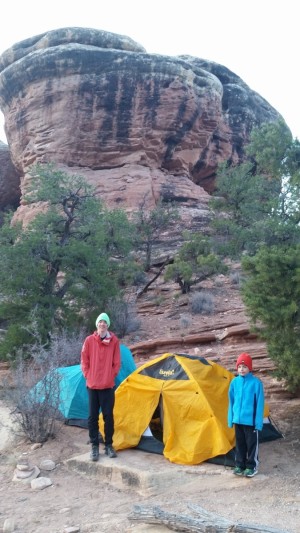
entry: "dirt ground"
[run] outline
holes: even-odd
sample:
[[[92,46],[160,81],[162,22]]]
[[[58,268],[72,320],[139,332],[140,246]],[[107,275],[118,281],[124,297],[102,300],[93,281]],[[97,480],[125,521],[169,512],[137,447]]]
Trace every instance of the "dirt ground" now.
[[[0,398],[0,531],[23,533],[107,533],[150,532],[157,533],[171,531],[164,526],[152,525],[133,521],[131,517],[135,505],[158,506],[166,512],[197,517],[191,506],[195,505],[229,520],[231,524],[242,523],[257,525],[257,532],[264,531],[262,525],[290,533],[300,533],[300,399],[288,399],[277,392],[273,396],[269,394],[267,398],[273,419],[285,438],[260,444],[260,465],[259,474],[251,479],[240,478],[233,475],[230,468],[210,463],[189,467],[182,466],[190,475],[190,481],[183,483],[181,478],[170,487],[158,489],[149,495],[142,495],[127,487],[121,489],[99,476],[80,473],[67,466],[67,460],[89,452],[87,429],[63,425],[60,429],[57,438],[46,443],[40,448],[32,449],[32,444],[25,441],[10,441],[5,425],[9,424],[8,411]],[[141,308],[140,315],[142,322],[141,330],[124,341],[127,345],[142,340],[175,334],[182,330],[181,315],[186,313],[186,308],[180,300],[172,298],[172,293],[167,297],[162,292],[164,301],[148,310]],[[244,310],[237,291],[228,283],[215,291],[216,310],[212,317],[189,315],[190,324],[183,326],[189,333],[202,331],[213,322],[222,326],[245,322]],[[13,480],[15,467],[20,456],[27,457],[32,465],[39,466],[42,460],[51,459],[56,465],[54,470],[39,475],[51,478],[51,486],[39,491],[34,490],[27,484]],[[163,465],[167,464],[172,473],[175,467],[162,456],[148,453],[148,460],[159,476]],[[126,449],[110,461],[126,461]],[[143,464],[145,453],[135,450],[138,461]],[[143,303],[151,302],[155,296],[146,294]],[[210,346],[201,346],[201,354],[209,353]]]
[[[186,467],[191,475],[190,483],[177,482],[166,490],[160,489],[148,496],[143,496],[128,488],[120,489],[94,475],[81,474],[69,468],[65,460],[89,452],[87,429],[63,425],[56,439],[49,441],[39,448],[33,450],[30,442],[5,440],[3,430],[6,410],[0,408],[2,427],[0,453],[0,531],[15,531],[19,533],[61,533],[78,531],[82,533],[123,532],[157,532],[169,531],[165,526],[151,525],[134,521],[130,518],[134,505],[158,506],[165,511],[178,514],[186,514],[197,518],[190,506],[195,505],[228,519],[233,523],[239,522],[271,527],[291,533],[298,533],[300,529],[300,434],[299,413],[300,399],[284,402],[281,413],[276,413],[285,438],[260,444],[260,473],[252,479],[236,478],[230,468],[210,463],[204,463],[195,467]],[[43,459],[51,459],[56,465],[54,470],[39,475],[51,478],[52,485],[36,492],[27,484],[13,480],[14,469],[20,456],[27,456],[31,464],[38,466]],[[174,467],[162,456],[148,454],[158,473],[163,461]],[[137,456],[142,462],[144,452],[136,451]],[[118,461],[122,454],[127,454],[125,449],[112,461]]]

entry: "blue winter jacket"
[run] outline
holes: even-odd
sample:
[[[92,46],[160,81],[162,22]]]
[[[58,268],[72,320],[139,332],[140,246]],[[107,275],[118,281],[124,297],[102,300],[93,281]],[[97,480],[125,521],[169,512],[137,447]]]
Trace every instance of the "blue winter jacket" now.
[[[263,426],[264,402],[264,391],[262,382],[250,372],[243,377],[241,376],[236,376],[230,383],[229,391],[228,426],[231,428],[235,424],[254,426],[258,430],[262,430]]]

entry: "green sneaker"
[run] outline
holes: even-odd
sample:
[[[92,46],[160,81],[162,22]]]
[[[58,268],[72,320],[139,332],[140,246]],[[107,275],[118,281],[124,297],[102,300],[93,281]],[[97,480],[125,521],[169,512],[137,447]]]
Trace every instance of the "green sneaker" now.
[[[235,467],[233,471],[233,474],[240,476],[242,476],[244,474],[244,470],[243,469],[239,467]]]
[[[244,476],[249,478],[253,477],[258,473],[256,469],[251,469],[247,468],[244,472]]]

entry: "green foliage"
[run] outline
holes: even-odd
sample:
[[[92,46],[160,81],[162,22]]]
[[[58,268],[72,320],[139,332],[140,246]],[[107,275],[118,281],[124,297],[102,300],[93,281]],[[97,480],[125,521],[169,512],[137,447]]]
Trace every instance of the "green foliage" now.
[[[293,139],[291,132],[287,129],[286,125],[282,119],[277,122],[272,124],[268,123],[259,128],[252,131],[250,138],[250,143],[247,148],[246,153],[254,161],[258,168],[260,173],[270,176],[274,179],[281,181],[288,180],[294,185],[300,185],[300,143],[298,139]]]
[[[276,374],[278,378],[285,379],[290,390],[295,392],[300,386],[300,245],[284,247],[280,246],[262,247],[254,257],[245,257],[242,262],[243,269],[247,276],[242,288],[242,295],[252,321],[258,329],[260,335],[267,343],[269,356],[276,362]]]
[[[166,230],[170,225],[170,224],[178,219],[178,212],[171,202],[165,203],[159,202],[154,209],[150,210],[145,209],[146,197],[144,197],[139,207],[139,209],[134,216],[134,221],[136,229],[136,245],[138,249],[142,249],[145,254],[144,268],[146,272],[150,270],[154,243],[157,242],[162,232]]]
[[[274,123],[268,123],[264,124],[259,128],[254,129],[251,133],[250,139],[250,143],[247,148],[246,152],[248,156],[254,160],[260,172],[264,174],[272,177],[272,180],[279,180],[290,175],[291,173],[292,152],[290,152],[293,141],[291,133],[282,119]],[[286,156],[290,153],[289,157]]]
[[[242,294],[250,316],[260,335],[266,341],[269,355],[276,363],[276,375],[285,380],[289,389],[294,391],[300,386],[299,355],[300,335],[298,306],[300,286],[299,282],[300,210],[300,144],[298,140],[293,140],[290,132],[282,120],[277,123],[264,125],[259,129],[253,130],[247,151],[248,161],[236,167],[221,165],[218,173],[216,197],[212,203],[217,214],[214,226],[218,252],[236,258],[243,256],[242,265],[247,276],[242,285]]]
[[[7,333],[3,342],[0,346],[0,358],[13,357],[19,346],[31,341],[30,327],[34,321],[43,342],[48,338],[50,332],[70,327],[76,328],[84,316],[90,327],[100,307],[105,305],[109,298],[119,293],[121,284],[130,279],[130,254],[132,247],[132,228],[125,214],[118,210],[110,212],[101,205],[91,187],[79,176],[70,176],[49,166],[39,166],[32,169],[33,179],[25,197],[27,202],[44,202],[44,211],[36,216],[26,228],[11,224],[11,219],[7,217],[0,231],[1,254],[0,259],[0,285],[1,289],[0,310],[1,323],[7,328]]]
[[[267,228],[271,223],[270,214],[275,212],[277,206],[280,189],[280,183],[276,180],[270,180],[266,176],[254,173],[252,163],[248,162],[231,168],[224,164],[220,165],[218,172],[216,197],[210,202],[217,215],[213,223],[213,227],[219,239],[219,252],[234,258],[238,257],[244,251],[254,253],[263,242],[267,232]]]
[[[298,185],[299,187],[300,181],[300,142],[297,138],[287,147],[286,154],[286,159],[288,166],[287,174],[288,174],[290,180],[293,185]]]
[[[290,133],[283,122],[264,125],[260,130],[253,130],[250,143],[247,149],[247,153],[250,160],[238,166],[232,167],[225,164],[220,165],[217,176],[217,185],[216,196],[210,204],[217,214],[213,225],[219,245],[218,249],[221,254],[237,259],[242,253],[255,254],[262,245],[273,245],[299,242],[299,235],[298,224],[300,220],[299,174],[300,170],[300,146],[298,141],[293,141]]]
[[[186,231],[183,235],[185,241],[181,247],[178,254],[175,258],[173,263],[167,266],[165,273],[165,281],[172,280],[178,283],[183,294],[190,292],[191,286],[217,273],[225,273],[227,269],[226,266],[218,256],[214,254],[209,239],[200,234],[191,234]]]
[[[188,264],[178,256],[176,256],[173,263],[167,266],[164,278],[166,282],[172,280],[179,284],[182,294],[185,294],[189,292],[191,287],[193,274],[192,265]]]

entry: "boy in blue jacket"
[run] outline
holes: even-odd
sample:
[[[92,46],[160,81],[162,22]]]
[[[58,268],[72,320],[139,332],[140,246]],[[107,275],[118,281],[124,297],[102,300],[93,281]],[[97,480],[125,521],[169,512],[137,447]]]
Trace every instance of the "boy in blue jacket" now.
[[[264,401],[264,391],[262,381],[252,374],[252,360],[249,354],[243,353],[237,358],[236,367],[238,374],[230,383],[229,392],[228,425],[231,429],[234,424],[236,441],[235,456],[235,466],[233,473],[240,476],[252,477],[257,474],[258,462],[258,446],[259,442],[258,433],[263,427]]]

